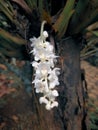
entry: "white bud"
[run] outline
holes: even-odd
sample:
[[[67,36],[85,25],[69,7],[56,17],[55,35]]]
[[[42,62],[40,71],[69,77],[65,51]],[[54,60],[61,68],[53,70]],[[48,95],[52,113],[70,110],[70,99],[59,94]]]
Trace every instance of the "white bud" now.
[[[43,35],[46,39],[48,36],[48,35],[47,31],[45,31],[44,30]]]

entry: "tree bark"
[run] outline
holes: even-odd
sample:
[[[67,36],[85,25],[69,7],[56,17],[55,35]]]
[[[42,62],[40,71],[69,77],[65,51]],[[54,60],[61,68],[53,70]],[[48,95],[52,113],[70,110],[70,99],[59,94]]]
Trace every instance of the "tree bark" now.
[[[50,111],[45,110],[44,105],[40,105],[38,101],[38,96],[37,98],[35,94],[33,101],[35,102],[33,106],[34,106],[33,109],[35,116],[34,115],[35,119],[33,121],[34,126],[33,130],[88,130],[86,124],[86,115],[84,111],[83,88],[82,90],[81,79],[80,58],[80,52],[79,45],[76,41],[71,38],[67,38],[67,39],[61,41],[58,46],[58,52],[57,52],[60,57],[59,56],[59,61],[58,65],[61,69],[61,74],[59,77],[60,82],[60,86],[57,87],[58,90],[60,95],[58,98],[59,103],[59,107],[54,109]]]
[[[86,130],[86,126],[85,128],[81,125],[86,125],[84,124],[83,124],[83,120],[84,116],[83,109],[84,109],[83,107],[84,103],[83,98],[83,93],[81,81],[81,77],[80,60],[80,52],[79,45],[76,41],[71,38],[67,38],[67,39],[62,41],[59,46],[60,50],[59,52],[61,59],[60,63],[61,65],[61,75],[60,79],[61,83],[61,88],[60,104],[63,115],[64,122],[66,129],[66,130]]]
[[[35,94],[34,90],[33,92],[33,97],[29,96],[26,92],[24,88],[24,86],[16,89],[19,90],[14,92],[16,93],[13,93],[14,96],[9,95],[7,98],[8,99],[7,104],[4,105],[4,107],[0,107],[0,128],[7,130],[19,130],[17,129],[24,130],[88,130],[86,123],[87,119],[86,111],[85,106],[85,98],[83,94],[83,87],[81,83],[81,79],[80,60],[80,53],[79,46],[77,42],[71,38],[67,38],[67,39],[61,41],[57,46],[57,55],[59,55],[58,62],[57,66],[61,68],[60,73],[61,71],[60,77],[59,75],[60,85],[56,87],[59,93],[59,97],[57,99],[59,103],[59,106],[49,111],[46,110],[44,104],[40,105],[39,102],[39,96],[41,95]],[[16,77],[15,79],[17,80],[18,81]]]

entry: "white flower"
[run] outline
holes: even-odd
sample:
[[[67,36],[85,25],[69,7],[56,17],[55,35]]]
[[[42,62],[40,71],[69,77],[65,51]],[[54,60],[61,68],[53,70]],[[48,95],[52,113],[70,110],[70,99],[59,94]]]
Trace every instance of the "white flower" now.
[[[59,102],[55,101],[51,104],[51,108],[58,107],[58,103]]]
[[[43,93],[44,92],[44,88],[45,84],[40,80],[36,79],[31,83],[34,83],[34,87],[36,90],[35,89],[36,93]]]
[[[41,40],[40,36],[39,38],[33,37],[35,38],[31,38],[30,41],[32,42],[31,47],[34,47],[36,49],[43,46],[43,40]]]
[[[60,95],[58,93],[57,90],[53,90],[52,93],[52,95],[56,97]]]
[[[33,64],[31,65],[37,69],[39,64],[39,63],[35,61],[34,61],[30,64]]]
[[[50,69],[49,63],[48,65],[46,61],[46,63],[44,62],[39,64],[37,69],[36,72],[40,72],[39,73],[42,77],[46,77],[47,76],[49,71],[50,71],[51,67]]]
[[[59,85],[59,81],[57,80],[54,81],[49,83],[49,88],[51,89],[55,88],[56,85]]]
[[[47,104],[48,104],[49,101],[44,97],[40,97],[39,100],[40,104],[44,103]]]
[[[46,104],[45,108],[48,110],[50,110],[55,107],[58,107],[58,103],[59,102],[55,101],[51,103],[50,100],[48,103],[44,103]]]
[[[52,102],[55,101],[55,98],[60,95],[58,94],[57,90],[51,90],[51,88],[48,92],[48,93],[43,94],[46,95],[44,96],[48,98],[46,99],[50,99],[48,100]]]
[[[51,110],[51,104],[52,103],[48,102],[45,107],[47,110]]]
[[[54,89],[56,85],[59,85],[58,75],[60,74],[59,70],[60,70],[59,68],[55,68],[55,64],[57,60],[56,58],[59,57],[55,55],[53,45],[50,45],[52,44],[45,39],[48,37],[48,33],[47,31],[43,31],[43,27],[45,22],[43,22],[42,25],[41,29],[41,33],[39,37],[38,38],[34,38],[36,37],[30,39],[31,43],[32,41],[31,47],[33,47],[33,48],[30,53],[33,53],[34,57],[34,61],[31,63],[34,68],[35,72],[34,77],[34,79],[32,83],[34,84],[35,91],[36,93],[40,93],[44,95],[43,96],[39,98],[39,100],[40,104],[44,103],[47,110],[51,110],[53,107],[57,107],[59,102],[55,101],[56,97],[60,96],[59,95],[58,91]]]

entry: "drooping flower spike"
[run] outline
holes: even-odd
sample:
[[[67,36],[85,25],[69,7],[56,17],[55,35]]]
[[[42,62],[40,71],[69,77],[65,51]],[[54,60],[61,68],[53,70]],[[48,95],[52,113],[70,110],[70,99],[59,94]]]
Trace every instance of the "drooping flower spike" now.
[[[29,40],[33,43],[31,45],[33,48],[30,53],[33,53],[34,57],[34,61],[32,61],[32,66],[34,67],[35,73],[34,79],[32,83],[34,84],[35,92],[38,93],[42,93],[42,97],[39,98],[39,100],[40,104],[44,103],[47,110],[51,110],[53,108],[58,106],[58,102],[56,101],[56,97],[60,95],[59,94],[58,91],[54,89],[57,85],[59,85],[58,75],[60,74],[59,70],[61,69],[59,68],[55,68],[56,58],[59,57],[55,55],[53,46],[50,42],[46,40],[48,36],[48,32],[46,31],[44,31],[44,25],[46,22],[47,21],[43,21],[41,28],[40,36],[37,38],[32,38]]]

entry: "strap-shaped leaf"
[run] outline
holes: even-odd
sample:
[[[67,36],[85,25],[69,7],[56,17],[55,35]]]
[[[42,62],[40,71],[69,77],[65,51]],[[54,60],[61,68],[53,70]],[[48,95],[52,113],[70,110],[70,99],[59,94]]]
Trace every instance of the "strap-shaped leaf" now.
[[[96,22],[95,22],[87,27],[86,29],[87,31],[91,31],[97,29],[98,29],[98,21]]]
[[[26,44],[26,40],[23,39],[19,37],[14,36],[8,32],[2,29],[0,29],[0,37],[1,37],[9,41],[13,42],[13,45],[15,43],[19,45],[25,45]]]
[[[0,11],[3,12],[8,19],[17,26],[21,28],[21,27],[18,20],[16,19],[14,15],[15,13],[13,8],[9,1],[5,2],[4,0],[0,0]]]
[[[31,9],[32,10],[35,8],[37,8],[37,0],[25,0],[27,4]]]
[[[98,0],[79,0],[79,2],[78,2],[75,10],[76,10],[70,22],[69,29],[70,30],[68,30],[71,35],[76,34],[81,32],[89,25],[98,20]]]
[[[43,0],[38,0],[38,7],[40,14],[41,19],[42,19],[43,9],[44,5],[43,4]]]
[[[10,50],[12,51],[7,50],[4,48],[0,48],[0,52],[7,56],[12,57],[21,58],[22,60],[23,56],[23,55],[21,51],[19,50]]]
[[[74,9],[75,0],[67,0],[67,2],[62,12],[56,22],[53,26],[53,27],[55,31],[56,33],[57,31],[57,35],[59,39],[60,38],[63,36],[67,29],[69,21],[71,17],[74,12],[73,7]]]
[[[12,7],[11,10],[9,9],[7,4],[9,4],[7,2],[0,0],[0,11],[2,11],[11,21],[12,19],[12,18],[14,11],[12,13]]]
[[[73,29],[71,28],[76,26],[79,19],[80,16],[81,18],[81,16],[84,12],[87,7],[89,0],[79,0],[77,4],[75,9],[75,13],[73,15],[70,23],[71,27],[69,28]],[[71,31],[72,31],[72,30],[71,29]]]
[[[15,2],[21,6],[26,12],[30,14],[31,12],[32,14],[32,11],[29,7],[24,0],[13,0],[11,1]]]
[[[58,35],[58,39],[59,39],[64,35],[66,31],[71,17],[74,12],[74,10],[73,10],[69,13],[68,14],[68,15],[65,21],[62,21],[61,27],[59,32],[58,30],[57,37]]]
[[[98,30],[96,31],[91,31],[94,35],[98,37]]]
[[[9,50],[18,50],[16,49],[20,48],[20,46],[16,44],[14,44],[11,42],[2,38],[0,38],[0,48],[3,48]]]

